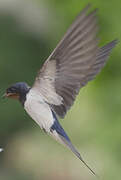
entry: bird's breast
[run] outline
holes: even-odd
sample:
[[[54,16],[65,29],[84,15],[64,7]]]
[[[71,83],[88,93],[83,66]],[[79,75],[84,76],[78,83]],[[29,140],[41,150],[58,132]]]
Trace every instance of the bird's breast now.
[[[46,103],[41,95],[42,94],[38,94],[33,90],[31,89],[28,94],[27,93],[26,100],[24,106],[24,108],[28,114],[32,117],[32,119],[36,121],[36,122],[41,128],[47,130],[45,131],[50,132],[50,129],[54,122],[53,116],[50,108],[48,104]]]

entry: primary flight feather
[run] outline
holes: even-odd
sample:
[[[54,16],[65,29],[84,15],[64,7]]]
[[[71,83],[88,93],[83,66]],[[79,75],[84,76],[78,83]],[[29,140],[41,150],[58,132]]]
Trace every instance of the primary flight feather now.
[[[105,64],[109,56],[111,51],[115,46],[117,44],[117,40],[114,40],[106,45],[100,48],[98,46],[98,42],[97,33],[98,29],[97,25],[96,10],[88,14],[89,4],[78,16],[60,42],[49,57],[45,62],[39,72],[34,84],[31,88],[25,83],[21,82],[14,84],[7,89],[5,96],[17,99],[21,102],[27,112],[38,125],[47,133],[53,137],[62,144],[68,147],[90,170],[94,174],[96,173],[87,165],[71,142],[69,138],[60,124],[57,118],[58,117],[64,118],[67,112],[73,104],[77,94],[78,94],[80,89],[84,86],[98,74]]]

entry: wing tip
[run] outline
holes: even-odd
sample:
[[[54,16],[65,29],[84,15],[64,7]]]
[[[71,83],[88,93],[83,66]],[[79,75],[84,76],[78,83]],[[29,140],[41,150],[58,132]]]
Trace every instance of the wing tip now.
[[[110,50],[114,48],[120,41],[117,39],[115,39],[111,41],[102,47],[101,48],[102,50],[106,49],[110,49]]]
[[[92,6],[92,4],[90,3],[88,3],[83,10],[86,11],[88,11]]]
[[[78,17],[83,14],[86,14],[84,15],[89,14],[96,14],[98,10],[98,8],[93,9],[95,10],[91,10],[92,8],[92,4],[90,3],[88,3],[80,12],[77,17]],[[88,12],[89,12],[89,13],[88,14]]]
[[[88,3],[82,11],[86,12],[90,11],[88,10],[92,8],[92,4],[90,3]],[[91,12],[97,12],[98,10],[98,8],[96,8]]]
[[[121,41],[117,38],[113,40],[108,44],[112,44],[114,47]]]

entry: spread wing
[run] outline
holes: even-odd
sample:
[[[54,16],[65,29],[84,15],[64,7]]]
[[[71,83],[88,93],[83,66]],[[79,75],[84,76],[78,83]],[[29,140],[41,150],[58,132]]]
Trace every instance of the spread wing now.
[[[100,71],[105,64],[110,53],[113,47],[116,45],[117,41],[115,40],[101,48],[98,47],[97,30],[96,15],[96,11],[94,11],[89,14],[87,14],[90,6],[87,6],[79,15],[73,23],[63,38],[54,50],[42,67],[39,72],[34,84],[32,88],[39,92],[45,100],[51,107],[56,114],[62,118],[64,117],[66,113],[72,105],[81,87],[87,84],[86,83],[94,78]]]

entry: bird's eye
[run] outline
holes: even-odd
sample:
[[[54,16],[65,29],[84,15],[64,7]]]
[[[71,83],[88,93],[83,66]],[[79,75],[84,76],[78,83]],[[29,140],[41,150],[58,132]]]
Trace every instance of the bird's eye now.
[[[11,93],[12,92],[13,93],[17,90],[13,87],[11,87],[7,89],[7,93]]]
[[[11,90],[12,92],[16,92],[16,88],[12,87],[11,86]]]
[[[13,87],[11,87],[11,91],[15,91],[15,88]]]

